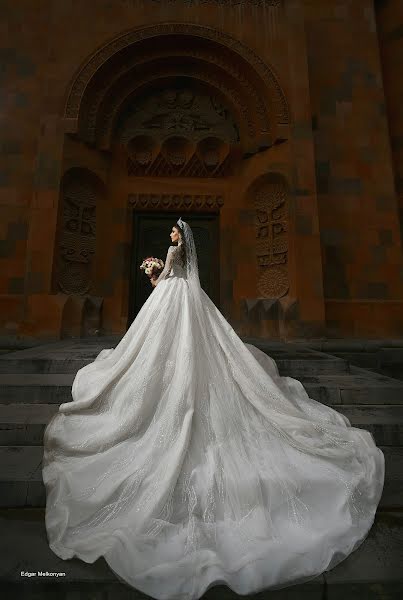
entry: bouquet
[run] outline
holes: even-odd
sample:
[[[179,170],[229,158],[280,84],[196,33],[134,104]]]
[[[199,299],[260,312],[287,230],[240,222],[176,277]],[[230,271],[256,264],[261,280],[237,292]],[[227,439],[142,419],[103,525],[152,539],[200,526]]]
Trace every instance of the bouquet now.
[[[153,257],[149,257],[144,259],[139,269],[144,270],[144,271],[150,279],[154,280],[158,278],[160,272],[164,266],[164,262],[160,259]]]

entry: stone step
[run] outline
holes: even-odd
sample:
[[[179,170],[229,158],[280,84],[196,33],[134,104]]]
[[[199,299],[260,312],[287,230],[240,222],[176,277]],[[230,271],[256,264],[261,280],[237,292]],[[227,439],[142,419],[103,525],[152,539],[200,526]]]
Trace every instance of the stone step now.
[[[335,405],[334,408],[346,416],[354,427],[365,429],[371,432],[378,446],[403,446],[403,405]]]
[[[0,355],[0,373],[6,374],[19,373],[75,373],[83,366],[92,362],[100,351],[105,348],[114,348],[118,345],[122,338],[118,336],[103,337],[62,340]],[[278,364],[279,369],[286,370],[290,376],[308,372],[311,368],[315,373],[337,373],[348,372],[348,363],[341,358],[288,342],[274,341],[267,342],[249,338],[241,338],[247,343],[253,343],[263,351],[270,355]]]
[[[115,347],[121,339],[121,335],[104,337],[82,338],[61,340],[15,351],[0,355],[0,373],[28,373],[32,374],[39,373],[76,373],[79,368],[93,361],[97,354],[104,348],[108,348]]]
[[[348,373],[349,369],[348,363],[337,358],[315,358],[279,357],[274,353],[268,355],[274,359],[277,365],[279,372],[282,376],[288,376],[298,378],[304,375],[308,375],[311,373],[319,375],[326,375],[341,374]]]
[[[22,373],[18,374],[4,374],[0,375],[0,398],[2,404],[18,403],[45,404],[53,403],[60,404],[71,400],[71,388],[75,375],[71,374],[31,374]]]
[[[338,352],[334,355],[341,358],[350,364],[375,371],[384,375],[402,380],[403,378],[403,349],[401,348],[392,349],[386,348],[382,348],[377,352]]]
[[[339,357],[345,360],[350,364],[362,367],[367,369],[371,369],[394,378],[403,379],[403,340],[399,339],[394,340],[390,339],[383,340],[379,339],[375,340],[357,339],[350,340],[346,339],[332,340],[304,340],[300,342],[293,342],[294,345],[303,345],[310,348]]]
[[[43,509],[10,509],[0,511],[0,527],[3,534],[0,538],[0,551],[2,558],[0,564],[3,598],[32,598],[69,600],[73,598],[90,598],[94,600],[145,600],[150,597],[119,581],[101,556],[95,563],[86,563],[76,558],[64,561],[51,551],[48,544]],[[354,552],[337,566],[308,582],[283,589],[245,596],[239,596],[224,584],[211,587],[202,598],[207,600],[260,600],[264,597],[273,600],[342,600],[400,600],[403,587],[403,513],[389,511],[378,511],[373,525],[366,539]],[[45,571],[52,573],[66,573],[58,577],[37,575]],[[31,577],[21,576],[21,572],[36,574]]]
[[[52,416],[58,411],[58,404],[29,404],[20,403],[16,404],[6,404],[0,405],[0,446],[35,446],[42,445],[44,429]],[[334,408],[349,418],[352,425],[370,431],[374,437],[377,445],[394,446],[403,445],[403,405],[335,405]]]
[[[310,397],[327,405],[350,404],[384,404],[388,405],[399,404],[403,404],[403,382],[399,380],[377,373],[363,369],[359,367],[351,366],[349,374],[331,375],[318,376],[314,374],[304,376],[299,379]]]
[[[58,410],[59,404],[0,404],[0,446],[17,446],[21,445],[28,446],[35,446],[43,444],[43,436],[45,428],[51,418]]]
[[[89,348],[86,353],[82,353],[78,356],[73,355],[65,358],[15,358],[16,352],[0,357],[0,374],[74,374],[82,367],[93,362],[98,352],[92,352]],[[303,353],[279,352],[267,353],[275,360],[280,373],[294,377],[308,373],[321,374],[348,373],[348,363],[340,358],[329,356],[311,352],[309,356],[303,356]]]
[[[0,507],[41,507],[45,505],[46,496],[45,489],[42,479],[42,468],[43,446],[0,446]],[[403,446],[379,446],[385,455],[386,471],[385,484],[380,506],[387,509],[403,509]]]
[[[359,386],[338,384],[337,382],[330,382],[326,384],[304,384],[304,387],[309,397],[329,406],[335,406],[341,404],[375,404],[398,405],[403,404],[403,387],[391,385],[387,386]]]
[[[330,381],[330,382],[337,381],[355,386],[368,382],[377,385],[389,385],[391,384],[403,387],[401,381],[370,370],[364,369],[359,367],[351,366],[351,370],[347,373],[316,373],[315,371],[311,371],[299,377],[300,380],[308,383],[312,382],[314,383]],[[283,375],[287,376],[287,372]]]
[[[321,374],[330,373],[328,374],[349,373],[349,365],[347,361],[342,358],[329,354],[308,348],[299,346],[292,343],[278,342],[271,341],[265,342],[261,340],[249,338],[241,338],[246,343],[251,343],[275,360],[279,370],[280,374],[293,377],[299,375],[312,373]]]
[[[352,367],[353,371],[349,374],[337,374],[309,375],[294,377],[302,382],[309,396],[314,399],[329,405],[348,404],[403,404],[403,381],[391,378],[356,367]],[[3,404],[18,403],[36,403],[44,404],[55,403],[59,404],[71,401],[71,387],[76,374],[44,374],[21,373],[17,374],[0,374],[0,399]],[[288,372],[287,376],[292,377]]]
[[[21,372],[28,374],[67,374],[76,373],[82,367],[92,362],[95,358],[96,354],[83,358],[79,357],[59,358],[35,358],[29,359],[13,358],[11,354],[7,356],[0,356],[0,374],[17,374]]]

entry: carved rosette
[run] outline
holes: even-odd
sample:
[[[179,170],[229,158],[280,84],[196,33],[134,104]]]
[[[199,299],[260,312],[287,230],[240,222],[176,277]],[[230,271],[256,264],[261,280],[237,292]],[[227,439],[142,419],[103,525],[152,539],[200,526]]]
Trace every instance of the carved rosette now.
[[[142,53],[138,48],[135,54],[121,64],[115,66],[112,73],[98,81],[91,100],[85,101],[82,108],[85,116],[81,123],[80,136],[93,144],[99,137],[103,146],[109,147],[115,115],[120,114],[122,104],[145,86],[159,78],[185,76],[206,84],[221,94],[236,107],[240,117],[245,124],[245,130],[252,139],[258,134],[270,132],[270,116],[267,107],[261,98],[262,93],[254,87],[253,82],[243,72],[239,65],[230,60],[225,51],[219,53],[212,48],[180,45],[173,47],[171,42],[169,55],[173,61],[179,63],[179,66],[160,66],[159,61],[167,57],[167,50],[161,45]],[[198,60],[198,65],[186,63],[191,59]],[[255,121],[255,114],[260,122]],[[102,118],[98,118],[101,112]],[[206,63],[209,67],[205,68]]]
[[[256,239],[256,253],[259,272],[258,283],[258,292],[262,297],[274,299],[284,296],[289,291],[288,258],[288,206],[285,185],[281,182],[266,182],[255,191],[254,196]]]

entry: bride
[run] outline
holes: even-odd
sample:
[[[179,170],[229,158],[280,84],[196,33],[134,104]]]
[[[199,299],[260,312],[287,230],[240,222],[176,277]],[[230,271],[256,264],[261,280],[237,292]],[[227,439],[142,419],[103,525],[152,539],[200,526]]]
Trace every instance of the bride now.
[[[166,262],[154,289],[117,347],[102,350],[92,363],[78,370],[72,386],[72,401],[62,404],[47,426],[44,438],[43,478],[47,492],[46,525],[50,549],[63,559],[77,557],[90,564],[103,555],[114,574],[131,586],[158,600],[195,600],[213,585],[225,584],[241,596],[270,588],[279,588],[306,581],[335,566],[360,545],[371,528],[384,484],[384,456],[369,432],[353,427],[345,416],[309,397],[299,380],[280,376],[275,361],[251,344],[244,344],[200,285],[194,240],[190,226],[180,218],[172,229]]]

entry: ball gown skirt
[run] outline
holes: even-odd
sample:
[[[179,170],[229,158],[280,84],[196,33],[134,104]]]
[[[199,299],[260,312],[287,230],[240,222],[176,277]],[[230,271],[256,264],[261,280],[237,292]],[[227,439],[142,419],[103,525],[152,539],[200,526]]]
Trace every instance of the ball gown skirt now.
[[[204,328],[192,302],[186,278],[167,276],[155,288],[116,348],[102,350],[93,362],[78,370],[72,386],[72,402],[62,404],[47,426],[44,438],[43,477],[47,492],[46,525],[50,548],[62,559],[77,557],[90,564],[102,556],[120,580],[158,600],[194,600],[212,586],[224,584],[240,595],[302,583],[334,567],[361,544],[371,527],[384,484],[384,456],[369,431],[352,427],[346,416],[308,397],[300,381],[279,375],[275,361],[252,345],[243,342],[203,290],[203,310],[209,326]]]

